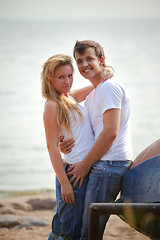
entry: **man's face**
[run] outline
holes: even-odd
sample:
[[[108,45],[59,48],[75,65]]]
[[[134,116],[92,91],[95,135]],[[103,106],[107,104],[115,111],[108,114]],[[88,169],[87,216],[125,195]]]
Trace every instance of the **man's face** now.
[[[83,54],[81,54],[77,52],[75,54],[75,58],[77,65],[78,68],[81,75],[85,78],[90,80],[94,80],[95,78],[99,78],[102,70],[102,65],[101,67],[100,59],[96,56],[94,48],[90,47],[85,50]]]

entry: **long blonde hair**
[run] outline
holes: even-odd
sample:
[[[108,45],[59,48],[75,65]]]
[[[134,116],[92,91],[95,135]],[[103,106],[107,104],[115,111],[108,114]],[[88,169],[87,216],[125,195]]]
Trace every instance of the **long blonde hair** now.
[[[50,100],[51,100],[57,103],[58,109],[57,122],[59,126],[63,124],[66,129],[68,132],[72,132],[70,128],[70,124],[69,115],[68,109],[72,111],[77,111],[82,117],[82,114],[76,103],[74,103],[68,98],[64,95],[60,95],[56,90],[54,87],[54,76],[56,68],[61,65],[69,65],[73,68],[72,62],[72,58],[70,56],[62,54],[57,54],[51,57],[44,63],[42,73],[41,71],[42,89],[42,95],[45,99]]]

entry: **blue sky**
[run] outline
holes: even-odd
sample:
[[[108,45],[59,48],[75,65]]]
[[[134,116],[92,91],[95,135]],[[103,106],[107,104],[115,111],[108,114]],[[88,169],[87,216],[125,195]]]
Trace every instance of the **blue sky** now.
[[[147,19],[155,19],[160,18],[160,0],[98,0],[64,0],[0,0],[0,19]]]

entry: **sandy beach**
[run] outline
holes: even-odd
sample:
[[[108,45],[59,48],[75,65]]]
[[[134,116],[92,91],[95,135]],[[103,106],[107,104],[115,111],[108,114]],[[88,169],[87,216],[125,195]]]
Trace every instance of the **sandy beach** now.
[[[27,240],[31,239],[38,240],[43,240],[48,239],[48,235],[51,229],[51,223],[54,212],[55,206],[56,208],[55,195],[53,194],[40,194],[36,195],[28,195],[18,196],[0,197],[0,240]],[[112,215],[109,220],[105,230],[103,240],[149,240],[149,238],[138,232],[132,228],[126,223],[121,220],[118,216]]]

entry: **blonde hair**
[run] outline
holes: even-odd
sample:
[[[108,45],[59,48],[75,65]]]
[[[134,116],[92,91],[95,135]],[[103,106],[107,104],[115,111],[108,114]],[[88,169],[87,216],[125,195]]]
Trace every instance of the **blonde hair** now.
[[[41,71],[42,89],[42,95],[45,99],[50,100],[51,100],[57,103],[58,109],[57,122],[59,126],[63,124],[66,129],[68,132],[72,132],[70,128],[70,122],[68,109],[72,111],[72,112],[77,111],[82,117],[82,114],[80,110],[77,106],[77,104],[72,101],[64,95],[63,94],[59,94],[54,87],[54,77],[55,71],[58,66],[65,65],[69,65],[73,68],[72,62],[72,58],[70,56],[62,54],[57,54],[51,57],[44,63],[42,73]]]

